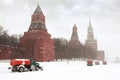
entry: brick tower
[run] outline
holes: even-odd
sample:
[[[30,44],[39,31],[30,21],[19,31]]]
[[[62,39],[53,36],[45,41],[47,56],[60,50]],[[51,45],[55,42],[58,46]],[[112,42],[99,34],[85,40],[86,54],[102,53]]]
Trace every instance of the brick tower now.
[[[94,39],[93,29],[91,23],[91,21],[89,21],[88,32],[87,33],[87,37],[85,45],[89,47],[90,47],[96,51],[97,51],[97,43],[96,39]]]
[[[94,39],[93,29],[91,23],[91,21],[89,21],[88,29],[86,42],[85,43],[86,48],[87,46],[87,51],[88,55],[87,53],[88,58],[92,59],[96,59],[97,57],[97,43],[96,39]]]
[[[68,55],[70,59],[74,59],[72,58],[76,59],[74,58],[80,58],[82,55],[82,49],[81,51],[82,47],[82,46],[80,42],[78,37],[77,28],[76,24],[74,24],[72,31],[71,39],[70,39],[68,47]]]
[[[91,21],[89,21],[88,32],[86,41],[85,45],[88,47],[93,48],[91,49],[95,52],[94,56],[95,54],[95,59],[100,60],[104,60],[105,59],[104,50],[98,50],[97,47],[97,43],[96,39],[94,39],[93,29],[91,23]]]
[[[51,36],[47,31],[47,29],[45,23],[45,17],[39,5],[40,4],[38,4],[31,18],[31,23],[27,32],[24,32],[24,36],[20,39],[20,44],[23,49],[23,52],[22,57],[25,58],[33,58],[37,61],[50,61],[54,60],[54,46],[52,38],[51,40]]]
[[[78,37],[76,24],[74,24],[72,33],[71,38],[69,42],[70,46],[71,45],[77,46],[80,45],[80,42]]]

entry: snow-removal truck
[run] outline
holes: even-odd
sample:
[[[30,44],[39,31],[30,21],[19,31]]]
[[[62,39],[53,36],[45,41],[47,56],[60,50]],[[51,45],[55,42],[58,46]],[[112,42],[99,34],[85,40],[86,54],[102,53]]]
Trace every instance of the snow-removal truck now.
[[[38,64],[40,63],[38,63],[33,59],[11,59],[10,62],[11,67],[8,67],[8,69],[11,69],[11,72],[20,72],[33,71],[43,70],[43,68]]]

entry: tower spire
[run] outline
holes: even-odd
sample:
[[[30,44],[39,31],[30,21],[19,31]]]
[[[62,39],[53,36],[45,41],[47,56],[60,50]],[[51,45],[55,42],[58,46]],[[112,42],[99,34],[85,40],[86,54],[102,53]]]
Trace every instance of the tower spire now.
[[[43,13],[41,8],[40,7],[39,3],[38,3],[36,8],[33,14],[38,13]]]
[[[45,17],[43,13],[41,7],[40,9],[39,3],[38,3],[36,8],[32,16],[31,20],[31,24],[28,31],[34,31],[43,30],[47,31],[45,24]]]
[[[74,24],[73,28],[72,37],[71,35],[71,40],[75,40],[79,41],[78,34],[77,33],[77,29],[76,24]]]
[[[87,35],[86,43],[84,43],[88,46],[89,46],[94,49],[97,50],[97,42],[95,38],[94,40],[93,28],[92,27],[91,20],[89,20],[88,30]]]
[[[77,32],[77,28],[76,24],[74,24],[72,32],[71,38],[69,42],[70,45],[75,46],[80,46],[80,43]]]
[[[88,31],[87,37],[89,41],[95,40],[94,39],[93,28],[92,27],[91,20],[89,20]]]

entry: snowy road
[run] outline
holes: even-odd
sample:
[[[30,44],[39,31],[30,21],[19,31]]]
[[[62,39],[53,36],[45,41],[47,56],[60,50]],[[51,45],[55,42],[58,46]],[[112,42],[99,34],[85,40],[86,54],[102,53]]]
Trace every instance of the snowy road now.
[[[8,70],[9,65],[10,66],[8,62],[0,62],[0,80],[29,80],[27,79],[32,80],[120,80],[120,62],[119,64],[115,64],[109,63],[108,65],[104,65],[100,64],[101,65],[95,65],[90,67],[86,66],[86,63],[82,61],[83,62],[79,61],[71,61],[70,63],[69,61],[69,65],[67,62],[49,62],[39,63],[43,66],[44,70],[42,71],[26,72],[19,73],[17,72],[13,73]]]

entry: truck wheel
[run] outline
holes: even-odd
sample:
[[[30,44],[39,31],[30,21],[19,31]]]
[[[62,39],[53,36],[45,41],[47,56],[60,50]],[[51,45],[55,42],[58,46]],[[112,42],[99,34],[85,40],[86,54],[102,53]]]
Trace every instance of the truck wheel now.
[[[11,72],[17,72],[17,67],[19,66],[14,66],[11,68]]]
[[[31,65],[31,70],[34,71],[35,71],[36,67],[35,65]]]
[[[40,70],[43,71],[43,67],[40,67]]]
[[[37,68],[34,70],[39,71],[39,67],[35,67]]]
[[[15,69],[11,69],[11,72],[16,72],[16,70]]]
[[[19,72],[24,72],[25,68],[24,70],[24,67],[19,67]]]

